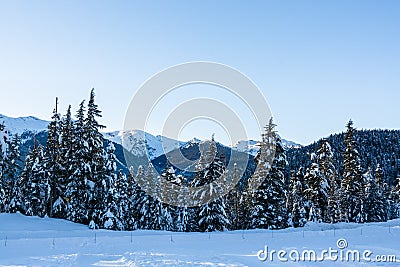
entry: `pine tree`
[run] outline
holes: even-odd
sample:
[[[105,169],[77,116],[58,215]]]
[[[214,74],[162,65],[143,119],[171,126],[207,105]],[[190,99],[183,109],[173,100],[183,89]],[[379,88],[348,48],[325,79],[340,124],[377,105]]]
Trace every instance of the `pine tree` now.
[[[400,177],[397,177],[397,178],[391,191],[389,201],[390,199],[390,215],[389,219],[395,219],[400,217]]]
[[[8,141],[8,132],[4,125],[0,123],[0,212],[4,212],[5,211],[6,201],[6,197],[5,188],[6,186],[4,174],[5,169],[6,153]]]
[[[44,171],[50,186],[49,199],[46,210],[46,214],[51,217],[63,218],[65,214],[64,192],[59,179],[62,175],[64,170],[61,164],[60,145],[61,135],[61,119],[56,106],[56,108],[53,112],[52,120],[48,126],[48,138],[47,138],[45,155],[44,164]]]
[[[252,199],[252,194],[250,190],[249,191],[249,186],[247,185],[247,181],[244,181],[243,188],[239,200],[239,205],[237,219],[238,217],[238,229],[248,229],[252,228],[251,225]]]
[[[340,221],[341,219],[341,209],[340,204],[341,200],[340,197],[342,194],[340,190],[339,184],[335,176],[331,176],[330,185],[330,189],[328,199],[328,208],[327,206],[328,214],[328,222],[332,223],[336,223]]]
[[[143,192],[138,200],[138,206],[139,210],[138,214],[139,226],[140,229],[144,229],[159,230],[163,229],[163,217],[164,213],[162,203],[159,199],[153,197],[156,193],[149,194],[151,190],[157,190],[156,185],[157,176],[155,175],[155,171],[153,166],[150,162],[146,172],[144,172],[143,167],[139,166],[137,178],[135,179],[139,180],[146,181],[147,185],[146,192]]]
[[[329,198],[335,197],[329,193],[335,194],[335,191],[330,191],[330,183],[334,183],[333,186],[337,183],[337,173],[333,161],[333,153],[330,145],[327,140],[323,139],[321,146],[317,151],[317,154],[312,154],[312,162],[311,167],[307,170],[305,178],[307,185],[305,192],[310,205],[310,211],[309,220],[320,222],[329,222],[332,218],[330,212],[334,207],[329,208]],[[330,203],[334,205],[332,198]],[[331,211],[335,213],[335,210]]]
[[[252,178],[258,181],[262,181],[260,186],[252,192],[252,196],[253,200],[251,206],[252,206],[251,223],[253,228],[275,229],[279,229],[287,227],[286,194],[287,190],[286,189],[284,173],[287,162],[284,149],[280,139],[275,130],[275,126],[271,119],[262,140],[259,151],[255,158],[257,166],[257,169]],[[275,149],[275,153],[270,171],[268,172],[268,164],[267,156],[269,151],[266,149],[272,144],[276,144]]]
[[[216,157],[217,148],[213,135],[211,140],[203,143],[205,147],[202,152],[200,160],[196,167],[198,171],[190,186],[197,187],[208,185],[209,189],[206,187],[195,196],[199,198],[200,203],[208,202],[195,209],[196,213],[195,219],[197,222],[199,231],[205,232],[220,231],[224,231],[230,229],[230,222],[226,211],[225,198],[220,197],[210,202],[206,200],[210,198],[211,194],[215,195],[219,192],[218,184],[212,183],[218,179],[226,182],[227,178],[227,174],[223,158],[221,157]],[[208,150],[205,144],[209,144]]]
[[[123,230],[127,229],[127,226],[128,206],[129,208],[127,191],[128,185],[126,175],[119,171],[115,178],[116,178],[114,184],[112,184],[108,190],[107,196],[105,200],[105,210],[102,215],[101,222],[102,228],[116,230]]]
[[[237,230],[235,229],[240,229],[240,219],[241,213],[240,206],[242,191],[240,185],[240,183],[238,182],[235,186],[228,194],[226,198],[227,207],[227,211],[231,225],[232,229]],[[234,163],[234,165],[231,176],[229,175],[230,179],[230,183],[232,183],[232,181],[238,181],[240,180],[240,173],[236,163]]]
[[[376,169],[375,170],[375,177],[377,189],[377,196],[382,206],[383,212],[384,213],[379,216],[382,218],[382,221],[387,221],[390,216],[390,212],[389,208],[390,204],[390,190],[385,180],[384,172],[380,164],[378,164]]]
[[[20,148],[19,150],[20,140],[18,134],[15,134],[10,142],[7,140],[8,143],[6,147],[6,157],[4,162],[3,179],[3,188],[5,196],[4,209],[5,212],[16,212],[15,206],[16,208],[15,198],[16,194],[19,194],[19,189],[14,185],[16,185],[21,167],[20,168],[21,163],[20,154]]]
[[[49,201],[50,189],[50,185],[47,174],[45,168],[45,158],[43,148],[40,144],[38,147],[33,149],[32,158],[33,164],[30,178],[27,182],[27,192],[24,202],[26,206],[26,214],[30,216],[38,216],[43,217],[47,215],[47,209]],[[26,173],[29,174],[29,172]]]
[[[70,179],[73,174],[74,158],[74,123],[71,116],[71,105],[68,106],[67,113],[63,117],[60,123],[60,142],[59,155],[60,159],[61,171],[60,175],[58,178],[58,183],[60,190],[62,193],[61,197],[64,203],[64,206],[57,206],[57,208],[62,208],[60,211],[59,209],[59,217],[63,218],[67,218],[67,207],[68,203],[66,193],[67,189]],[[62,214],[60,214],[62,210],[63,209]]]
[[[82,101],[79,106],[76,116],[77,119],[73,129],[72,149],[70,161],[69,171],[70,175],[67,179],[67,186],[65,194],[67,202],[67,219],[74,222],[87,224],[89,223],[89,219],[87,202],[89,199],[88,181],[90,181],[90,167],[88,163],[88,156],[87,158],[88,148],[87,143],[85,140],[85,112],[84,101]]]
[[[380,193],[376,182],[375,177],[373,177],[370,167],[367,172],[363,175],[366,182],[365,189],[365,199],[366,221],[369,222],[377,222],[386,221],[387,210],[386,209],[385,200]]]
[[[35,162],[37,151],[36,147],[34,147],[33,150],[29,148],[26,155],[23,168],[21,173],[17,181],[16,186],[16,191],[14,195],[13,206],[13,212],[20,212],[27,215],[27,212],[30,207],[30,191],[31,181],[33,174],[33,166]],[[36,141],[34,141],[35,146]]]
[[[341,221],[354,222],[362,223],[365,217],[364,202],[363,193],[364,195],[364,183],[361,170],[359,155],[354,137],[355,130],[353,127],[353,122],[350,120],[347,125],[347,130],[345,136],[345,144],[346,148],[343,156],[344,160],[343,173],[341,184],[341,190],[342,194],[341,201]]]
[[[339,195],[340,193],[339,188],[340,180],[336,168],[334,164],[334,154],[332,150],[331,146],[327,140],[323,138],[321,146],[317,153],[318,160],[320,172],[325,188],[326,186],[327,198],[326,200],[327,204],[324,219],[325,222],[335,223],[340,220],[340,200]]]
[[[142,197],[144,193],[140,188],[135,179],[135,176],[133,167],[132,166],[129,170],[128,183],[127,198],[128,196],[128,210],[129,212],[127,216],[128,219],[126,221],[127,229],[132,230],[140,229],[139,228],[139,221],[140,211],[139,207],[140,202],[139,202]],[[138,177],[144,176],[144,170],[142,166],[140,166],[138,170]]]
[[[307,220],[306,217],[305,203],[305,198],[303,188],[302,180],[304,180],[303,170],[301,167],[297,173],[292,171],[287,199],[286,207],[289,215],[289,224],[296,228],[297,227],[303,227]]]
[[[183,229],[185,228],[184,223],[185,218],[181,216],[180,212],[182,211],[181,207],[174,206],[164,203],[163,206],[163,230],[171,231],[175,231],[175,230],[179,231],[178,228]],[[170,201],[171,194],[168,190],[169,186],[180,186],[184,186],[184,182],[185,182],[184,178],[180,175],[177,176],[175,173],[175,169],[167,162],[166,167],[164,171],[159,178],[160,180],[162,190],[161,191],[162,198]]]
[[[328,199],[328,195],[329,187],[325,178],[321,173],[319,164],[318,163],[316,154],[312,154],[313,162],[306,172],[305,176],[305,180],[308,185],[306,191],[305,189],[305,194],[310,204],[309,217],[308,221],[321,222],[325,221],[326,215],[326,211]]]
[[[103,137],[99,130],[105,127],[97,122],[97,117],[101,117],[101,112],[98,108],[98,106],[95,102],[95,96],[94,89],[91,89],[90,97],[87,108],[87,113],[85,121],[83,137],[86,148],[83,160],[86,164],[86,181],[88,196],[87,205],[91,228],[96,228],[99,226],[101,213],[105,209],[102,201],[105,197],[107,190],[104,184],[104,177],[106,170],[103,143]]]

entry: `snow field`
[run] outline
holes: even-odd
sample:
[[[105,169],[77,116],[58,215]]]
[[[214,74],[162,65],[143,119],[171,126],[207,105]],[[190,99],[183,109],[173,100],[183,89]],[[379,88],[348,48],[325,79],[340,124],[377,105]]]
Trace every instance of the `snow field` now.
[[[318,252],[330,247],[337,249],[336,243],[339,238],[345,238],[348,243],[348,249],[371,250],[374,255],[396,255],[398,261],[394,263],[362,262],[343,262],[326,260],[322,264],[328,266],[400,266],[400,219],[384,223],[372,223],[361,225],[340,223],[336,225],[309,223],[303,228],[290,228],[276,231],[262,230],[256,230],[204,233],[174,233],[163,231],[147,231],[143,230],[128,232],[123,231],[91,230],[84,225],[76,224],[64,220],[33,217],[26,217],[20,214],[0,214],[0,266],[320,266],[322,262],[296,262],[290,261],[282,262],[277,259],[262,262],[256,256],[258,251],[264,249],[266,244],[269,250],[296,250],[312,249]]]

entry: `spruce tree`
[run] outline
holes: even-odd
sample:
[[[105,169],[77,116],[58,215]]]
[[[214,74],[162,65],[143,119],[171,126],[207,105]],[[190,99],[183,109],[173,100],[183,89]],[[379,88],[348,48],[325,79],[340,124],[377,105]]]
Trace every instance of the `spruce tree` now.
[[[88,207],[87,202],[89,198],[88,181],[90,181],[90,166],[88,163],[88,156],[87,158],[88,148],[85,138],[85,110],[84,101],[82,101],[79,106],[76,116],[76,121],[73,129],[72,150],[70,160],[70,165],[68,169],[70,174],[66,181],[67,185],[65,194],[67,201],[67,219],[74,222],[88,224],[89,222]]]
[[[33,150],[32,157],[33,164],[30,178],[27,182],[27,193],[25,197],[26,214],[30,216],[39,216],[41,217],[48,216],[48,210],[50,194],[50,184],[48,179],[49,177],[45,168],[45,159],[43,147],[40,145]]]
[[[13,205],[14,212],[20,212],[26,215],[31,206],[30,190],[33,174],[34,176],[33,169],[33,165],[35,164],[35,160],[37,156],[37,150],[34,143],[34,149],[29,148],[26,155],[23,168],[21,173],[17,181],[16,186],[16,191],[14,196]]]
[[[104,184],[104,178],[106,170],[103,143],[103,137],[99,130],[105,128],[96,119],[101,116],[101,112],[98,108],[98,106],[95,102],[95,96],[94,89],[91,89],[90,97],[87,108],[87,114],[85,120],[83,137],[86,148],[83,159],[82,160],[87,164],[85,172],[86,176],[86,182],[88,194],[87,205],[90,223],[91,228],[96,228],[99,226],[101,213],[105,209],[102,201],[105,197],[107,190]]]
[[[0,124],[0,212],[3,212],[5,209],[6,195],[4,189],[4,183],[5,185],[4,178],[4,173],[6,156],[6,152],[8,136],[8,133],[5,127],[1,122]]]
[[[341,221],[363,223],[365,218],[364,201],[364,182],[361,170],[359,155],[357,148],[357,145],[354,139],[355,130],[353,127],[353,122],[350,120],[347,125],[347,130],[345,134],[345,151],[343,157],[343,174],[341,182],[341,190],[342,194],[341,201]]]
[[[74,123],[72,119],[71,110],[71,105],[69,105],[67,112],[63,117],[60,124],[60,140],[61,138],[59,152],[60,160],[60,165],[62,166],[60,176],[58,177],[58,181],[59,187],[62,193],[62,198],[66,205],[68,204],[66,195],[67,187],[69,183],[74,170],[73,168],[74,162]],[[66,211],[61,215],[62,219],[67,217],[67,213]]]
[[[130,230],[135,230],[139,228],[139,215],[140,217],[139,201],[144,193],[140,188],[135,179],[135,176],[133,167],[132,166],[129,170],[128,183],[127,198],[128,196],[128,219],[126,220],[127,228]],[[144,176],[144,170],[142,166],[138,169],[138,176]]]
[[[145,173],[143,167],[139,166],[137,177],[136,179],[144,181],[147,183],[146,187],[146,192],[142,193],[137,201],[138,210],[138,220],[139,228],[142,229],[161,230],[163,227],[163,215],[164,213],[162,203],[159,199],[153,197],[156,193],[149,194],[151,190],[157,190],[156,185],[157,177],[153,166],[150,162]]]
[[[325,177],[321,174],[320,167],[317,160],[317,156],[314,154],[311,155],[313,162],[307,170],[305,176],[305,180],[307,184],[307,189],[305,190],[305,194],[310,204],[309,217],[308,221],[320,222],[324,222],[326,218],[327,207],[329,187]]]
[[[341,197],[342,193],[341,193],[339,184],[335,176],[331,176],[330,185],[330,191],[329,191],[327,212],[328,216],[328,222],[332,223],[336,223],[340,221],[341,219],[341,209],[340,205],[341,201]]]
[[[373,177],[370,167],[367,172],[363,175],[366,182],[365,189],[365,199],[366,221],[369,222],[379,222],[386,221],[386,217],[387,213],[386,209],[385,200],[380,193],[376,182],[375,177]]]
[[[303,188],[302,180],[304,179],[303,171],[301,167],[296,174],[293,170],[291,175],[287,199],[286,207],[288,212],[289,218],[289,224],[294,227],[303,227],[306,222],[305,198]]]
[[[198,226],[198,230],[203,232],[222,231],[228,230],[230,227],[230,222],[226,211],[225,198],[221,197],[210,202],[206,201],[211,195],[218,194],[219,191],[218,184],[212,183],[218,179],[226,182],[228,178],[223,158],[220,156],[216,156],[217,152],[217,147],[213,135],[211,140],[204,142],[204,147],[199,161],[196,167],[198,171],[193,181],[191,186],[197,187],[201,186],[208,185],[209,189],[206,187],[195,196],[199,198],[200,202],[208,202],[195,209],[196,213],[195,220]]]
[[[400,217],[400,177],[397,177],[397,178],[394,183],[394,185],[391,191],[389,201],[390,199],[390,211],[389,215],[390,215],[389,219],[395,219]]]
[[[240,216],[242,216],[240,208],[240,204],[242,192],[242,190],[240,186],[240,182],[238,182],[235,186],[228,194],[226,198],[227,207],[227,211],[231,224],[231,228],[235,230],[241,228],[240,225]],[[234,165],[231,176],[230,174],[229,176],[230,180],[230,184],[233,181],[239,181],[241,177],[239,177],[240,173],[236,163],[234,163]]]
[[[20,147],[20,140],[18,134],[15,134],[11,141],[7,140],[8,143],[6,147],[6,157],[4,161],[3,178],[2,176],[3,182],[3,188],[5,196],[4,201],[4,212],[16,212],[16,205],[15,201],[16,199],[16,195],[19,194],[19,190],[16,186],[21,167],[20,150],[19,145]]]
[[[383,211],[384,214],[381,215],[382,219],[382,221],[387,221],[390,216],[389,204],[390,200],[390,190],[388,185],[385,180],[385,177],[384,172],[380,164],[378,164],[376,169],[375,170],[375,177],[377,189],[377,196],[379,200],[381,203]]]
[[[262,181],[260,186],[252,192],[252,200],[251,223],[253,228],[276,229],[281,229],[287,227],[286,195],[287,191],[285,181],[284,173],[287,163],[284,149],[280,139],[275,130],[275,125],[271,119],[268,126],[266,128],[266,132],[263,136],[259,151],[255,158],[257,167],[256,171],[253,175],[253,179],[260,181]],[[275,149],[275,153],[270,171],[267,172],[268,161],[267,158],[268,152],[267,147],[273,142],[276,144]]]
[[[334,190],[330,191],[330,185],[335,186],[338,179],[336,169],[333,162],[333,153],[330,145],[326,139],[323,139],[320,147],[315,154],[312,154],[312,163],[306,174],[305,179],[307,183],[307,188],[305,192],[309,201],[310,207],[310,213],[309,220],[320,222],[329,222],[332,218],[331,212],[335,213],[334,207],[329,207],[329,200],[331,200],[330,204],[335,205],[332,201],[332,199],[337,192]]]
[[[125,230],[128,228],[126,223],[128,219],[128,199],[127,192],[128,184],[127,180],[126,175],[119,171],[113,184],[109,188],[106,197],[104,201],[105,205],[105,209],[100,221],[102,228],[116,230]]]
[[[46,210],[46,214],[51,217],[63,218],[65,215],[65,211],[64,192],[59,179],[62,175],[64,170],[61,161],[60,145],[61,135],[61,119],[56,106],[56,108],[53,112],[52,120],[48,126],[48,138],[47,138],[45,155],[44,164],[44,171],[50,186],[49,197]]]

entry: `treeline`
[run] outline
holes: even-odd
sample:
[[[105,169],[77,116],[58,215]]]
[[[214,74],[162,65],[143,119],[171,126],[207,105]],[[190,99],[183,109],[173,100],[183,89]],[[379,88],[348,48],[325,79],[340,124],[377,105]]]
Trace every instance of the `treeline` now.
[[[100,131],[104,127],[98,123],[101,112],[95,102],[95,95],[92,89],[87,106],[83,100],[73,120],[70,107],[62,117],[55,108],[48,130],[48,137],[45,147],[36,142],[28,152],[23,163],[20,160],[18,135],[10,138],[4,126],[0,125],[0,212],[18,212],[31,216],[62,218],[96,228],[123,230],[148,229],[178,231],[217,231],[260,228],[279,229],[291,226],[301,227],[308,221],[333,223],[342,222],[378,222],[398,217],[400,204],[400,179],[389,184],[378,162],[375,169],[362,166],[352,121],[348,122],[343,144],[342,165],[338,169],[335,160],[336,155],[327,139],[321,141],[310,156],[310,164],[297,166],[296,171],[291,171],[290,177],[285,177],[288,164],[285,151],[272,121],[267,126],[259,144],[260,148],[254,160],[257,167],[252,177],[239,177],[242,172],[235,166],[231,172],[227,171],[224,158],[216,154],[216,144],[213,138],[208,141],[208,149],[202,152],[196,168],[197,172],[194,178],[188,181],[181,175],[176,175],[173,167],[168,164],[161,175],[157,175],[151,163],[146,167],[140,167],[136,170],[130,169],[129,174],[117,169],[115,149],[112,143],[105,147],[105,141]],[[220,177],[229,180],[242,180],[228,194],[209,203],[196,207],[174,206],[166,204],[159,199],[148,194],[138,185],[137,181],[152,181],[156,184],[166,182],[185,187],[199,187],[215,181]],[[271,160],[268,148],[275,145],[276,150]],[[261,185],[254,189],[250,180],[260,181]],[[207,194],[199,194],[200,199]]]

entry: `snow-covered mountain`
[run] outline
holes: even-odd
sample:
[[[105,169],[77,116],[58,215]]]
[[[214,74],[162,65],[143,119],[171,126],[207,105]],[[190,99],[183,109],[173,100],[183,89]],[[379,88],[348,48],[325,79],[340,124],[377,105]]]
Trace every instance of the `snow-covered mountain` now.
[[[202,140],[195,138],[186,142],[179,141],[159,135],[155,136],[149,133],[144,132],[140,130],[136,130],[132,131],[116,131],[103,133],[104,137],[110,141],[121,145],[135,156],[142,156],[146,152],[151,160],[179,148],[186,148],[192,146],[201,142]],[[15,118],[10,117],[0,114],[0,123],[5,125],[10,134],[18,134],[20,135],[30,133],[35,134],[41,132],[46,131],[49,121],[42,120],[32,116]],[[247,152],[254,156],[258,152],[257,141],[251,140],[247,141],[241,141],[232,148],[242,152]],[[283,144],[286,148],[301,147],[301,145],[282,139]],[[144,145],[142,142],[144,139]]]
[[[240,141],[232,148],[242,152],[246,152],[253,156],[255,156],[257,153],[259,149],[258,145],[258,141],[252,140],[248,140],[250,141]],[[292,141],[284,140],[286,139],[281,138],[283,147],[286,149],[295,148],[299,148],[303,146]]]
[[[159,135],[155,136],[140,130],[133,130],[131,131],[116,131],[102,134],[105,138],[113,142],[121,145],[130,152],[133,156],[143,156],[146,152],[149,157],[152,160],[160,156],[180,147],[185,144],[185,143]]]
[[[24,117],[20,117],[16,118],[10,117],[0,114],[0,123],[6,126],[7,129],[10,134],[18,134],[20,135],[26,132],[30,131],[35,133],[47,130],[47,127],[49,123],[48,121],[42,120],[32,116]]]

